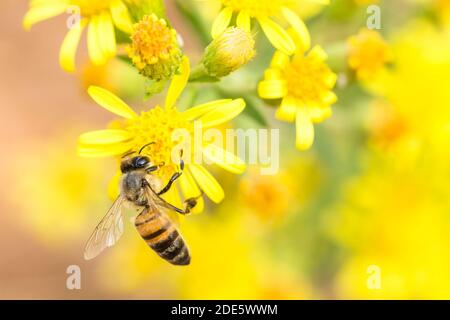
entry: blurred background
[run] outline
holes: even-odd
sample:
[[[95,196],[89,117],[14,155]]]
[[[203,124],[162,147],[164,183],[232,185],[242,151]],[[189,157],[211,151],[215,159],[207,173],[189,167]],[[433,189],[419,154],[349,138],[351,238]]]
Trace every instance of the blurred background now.
[[[183,268],[173,267],[157,257],[139,237],[131,223],[127,223],[124,236],[118,244],[93,261],[84,261],[82,255],[85,242],[111,204],[106,189],[117,167],[114,159],[84,159],[76,156],[76,143],[79,133],[103,127],[114,119],[87,97],[86,88],[91,84],[100,85],[113,91],[139,110],[151,108],[163,99],[164,94],[143,102],[144,81],[126,63],[116,60],[101,68],[89,65],[84,40],[80,44],[76,75],[65,74],[58,66],[58,51],[66,30],[63,16],[40,23],[29,32],[22,30],[22,19],[28,7],[28,1],[2,0],[0,4],[0,147],[2,151],[0,177],[0,299],[51,299],[111,298],[164,299],[399,299],[450,298],[450,147],[450,0],[400,0],[392,1],[334,0],[326,7],[304,7],[303,15],[312,34],[313,43],[322,45],[330,56],[329,65],[339,76],[336,92],[339,98],[332,117],[317,127],[316,140],[310,151],[302,152],[295,149],[295,131],[294,126],[273,120],[274,108],[258,99],[254,91],[239,92],[236,83],[258,83],[274,52],[259,31],[257,57],[249,65],[226,79],[217,90],[202,90],[200,85],[185,93],[199,100],[212,96],[245,94],[249,107],[233,124],[237,127],[268,127],[281,129],[281,169],[275,176],[261,176],[257,167],[250,167],[241,177],[214,170],[226,193],[225,201],[218,205],[208,203],[205,213],[186,218],[181,227],[193,257],[191,265]],[[207,33],[221,3],[167,0],[168,16],[183,38],[186,53],[196,62],[209,40]],[[369,4],[377,4],[381,10],[381,29],[367,46],[358,47],[358,39],[363,39]],[[81,290],[66,289],[67,269],[71,264],[81,267]],[[360,57],[373,75],[356,71],[350,58],[360,48]],[[192,23],[191,12],[197,12],[198,23]],[[380,60],[380,55],[378,49],[388,58]]]

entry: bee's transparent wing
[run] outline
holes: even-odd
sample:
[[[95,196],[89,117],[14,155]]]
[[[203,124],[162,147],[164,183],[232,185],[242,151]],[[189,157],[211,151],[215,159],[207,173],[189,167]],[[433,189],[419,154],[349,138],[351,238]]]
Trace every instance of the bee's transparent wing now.
[[[104,217],[97,226],[88,241],[84,251],[84,258],[87,260],[93,259],[102,252],[105,248],[113,246],[119,239],[122,236],[124,228],[122,214],[123,205],[126,200],[120,195],[114,202]]]

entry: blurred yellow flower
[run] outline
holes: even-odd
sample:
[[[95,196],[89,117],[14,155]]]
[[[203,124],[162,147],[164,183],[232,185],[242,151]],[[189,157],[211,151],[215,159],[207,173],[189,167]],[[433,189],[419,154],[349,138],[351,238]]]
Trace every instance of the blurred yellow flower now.
[[[174,74],[178,72],[182,59],[183,55],[178,43],[177,34],[176,30],[168,26],[166,20],[159,18],[154,14],[144,16],[142,20],[137,23],[133,26],[133,32],[131,36],[132,44],[126,48],[130,58],[140,73],[149,78],[158,81],[171,79]]]
[[[288,55],[293,54],[296,49],[297,45],[309,46],[310,41],[310,37],[306,26],[299,16],[293,9],[297,8],[296,0],[221,0],[223,7],[221,11],[214,21],[212,28],[212,37],[215,38],[219,36],[227,29],[231,22],[234,13],[237,13],[236,24],[239,27],[247,31],[251,31],[251,20],[256,19],[268,39],[274,47]],[[290,25],[301,40],[301,42],[296,45],[292,36],[280,25],[272,17],[282,16],[285,21]],[[323,4],[328,4],[329,0],[311,0],[311,2],[315,2]]]
[[[249,171],[248,175],[241,180],[239,187],[239,194],[242,203],[253,212],[255,213],[264,220],[277,220],[288,210],[295,196],[295,186],[292,175],[285,172],[280,172],[275,175],[261,175],[258,170],[254,169]]]
[[[116,128],[90,132],[80,135],[78,143],[78,152],[81,156],[90,157],[118,156],[128,151],[137,151],[146,144],[153,143],[142,152],[150,157],[155,164],[165,164],[156,173],[163,181],[167,181],[178,169],[178,163],[173,163],[172,154],[181,141],[176,141],[172,135],[176,129],[183,129],[190,134],[191,141],[197,142],[194,137],[194,123],[198,123],[204,128],[210,128],[224,123],[232,119],[242,112],[245,107],[244,99],[227,99],[214,101],[191,108],[184,112],[179,112],[174,106],[177,100],[187,83],[189,76],[189,61],[184,57],[181,75],[174,76],[168,92],[164,108],[157,106],[149,111],[143,112],[138,116],[128,105],[119,98],[106,90],[98,87],[92,87],[87,91],[93,99],[100,105],[111,112],[124,118],[121,123],[116,123]],[[182,193],[185,198],[198,197],[202,190],[212,201],[219,203],[224,197],[224,192],[221,186],[202,164],[195,162],[193,150],[185,150],[183,157],[186,163],[186,167],[179,180]],[[242,173],[245,169],[245,163],[233,154],[200,137],[201,149],[203,157],[229,171],[235,173]],[[181,203],[178,191],[176,187],[167,192],[167,199],[175,205]],[[203,201],[201,198],[193,212],[199,212],[203,210]]]
[[[78,45],[84,28],[88,26],[87,40],[89,55],[92,62],[97,65],[102,65],[110,58],[116,56],[116,42],[115,27],[127,33],[131,33],[131,20],[126,6],[124,2],[120,0],[31,0],[30,7],[24,18],[23,23],[24,28],[28,30],[35,24],[44,20],[66,13],[70,15],[67,21],[67,26],[69,30],[61,46],[59,59],[61,67],[66,71],[71,72],[75,70],[75,57]]]
[[[357,77],[362,80],[368,80],[374,77],[386,64],[392,60],[392,53],[388,45],[377,31],[363,28],[359,32],[358,34],[348,38],[348,63],[351,69],[356,70]]]
[[[450,254],[446,248],[450,240],[449,233],[450,192],[448,186],[450,155],[448,148],[450,115],[450,93],[447,78],[450,71],[450,47],[447,34],[439,32],[430,22],[416,21],[405,26],[396,36],[392,46],[396,59],[395,69],[389,71],[381,86],[383,96],[388,103],[374,105],[383,115],[374,119],[378,124],[372,127],[372,139],[381,139],[384,144],[372,144],[364,165],[365,173],[348,184],[342,201],[328,218],[324,220],[328,228],[342,246],[347,247],[348,259],[341,269],[336,282],[336,290],[341,298],[441,299],[450,297]],[[366,285],[369,275],[367,270],[370,265],[376,265],[381,272],[379,289],[372,289]]]
[[[337,97],[332,90],[336,82],[337,76],[329,68],[325,62],[327,55],[320,46],[314,46],[307,55],[300,51],[292,58],[279,51],[276,52],[272,60],[270,68],[266,70],[263,81],[259,83],[258,90],[259,96],[265,99],[283,99],[275,115],[277,119],[290,122],[296,121],[296,145],[298,149],[303,150],[310,148],[314,140],[314,130],[313,123],[320,122],[331,116],[331,105],[337,101]]]
[[[189,224],[183,224],[182,233],[192,253],[192,264],[182,269],[174,268],[151,254],[144,241],[128,233],[113,251],[102,261],[98,272],[100,280],[108,291],[121,292],[144,298],[153,297],[171,299],[297,299],[310,297],[310,289],[295,273],[291,268],[269,261],[264,251],[266,247],[262,241],[256,237],[241,212],[229,202],[212,215],[191,216]],[[123,271],[117,273],[118,268]]]
[[[36,238],[50,247],[64,246],[71,242],[79,244],[80,238],[84,239],[90,228],[91,216],[103,211],[109,199],[98,190],[107,185],[108,170],[114,169],[107,165],[99,167],[84,159],[79,159],[75,152],[75,145],[70,141],[74,138],[70,135],[63,134],[63,138],[49,139],[44,143],[35,141],[26,148],[26,153],[18,155],[12,163],[11,170],[13,175],[19,172],[26,172],[26,178],[15,177],[10,179],[11,199],[15,207],[23,213],[19,217],[23,224],[29,227]],[[39,156],[30,156],[30,154],[39,154]]]

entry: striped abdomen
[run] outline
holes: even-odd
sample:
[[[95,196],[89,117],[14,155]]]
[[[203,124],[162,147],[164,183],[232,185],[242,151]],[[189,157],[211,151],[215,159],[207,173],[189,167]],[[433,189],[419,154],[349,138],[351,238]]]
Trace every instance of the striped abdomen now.
[[[158,255],[172,264],[177,265],[188,265],[190,262],[190,257],[188,249],[182,237],[174,225],[166,215],[152,208],[146,208],[135,220],[135,225],[140,235],[146,242]]]

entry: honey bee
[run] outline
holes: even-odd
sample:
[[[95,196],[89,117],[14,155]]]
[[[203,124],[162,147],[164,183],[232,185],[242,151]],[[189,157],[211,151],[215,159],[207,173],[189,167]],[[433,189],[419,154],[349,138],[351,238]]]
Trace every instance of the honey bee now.
[[[184,203],[184,209],[177,208],[160,197],[169,190],[174,182],[180,177],[184,168],[184,163],[182,159],[182,150],[180,156],[180,171],[174,173],[166,185],[166,186],[157,191],[162,182],[153,173],[165,164],[154,165],[149,157],[140,155],[143,150],[148,144],[141,148],[138,155],[131,157],[129,153],[123,157],[121,164],[122,177],[121,182],[121,192],[105,216],[97,226],[86,244],[84,255],[86,260],[93,259],[102,252],[105,248],[113,246],[119,239],[123,233],[123,216],[122,212],[126,204],[133,206],[140,211],[134,223],[140,235],[149,246],[162,258],[174,265],[188,265],[190,261],[189,251],[181,235],[167,214],[166,210],[170,210],[184,215],[189,213],[195,206],[199,197],[186,199]]]

